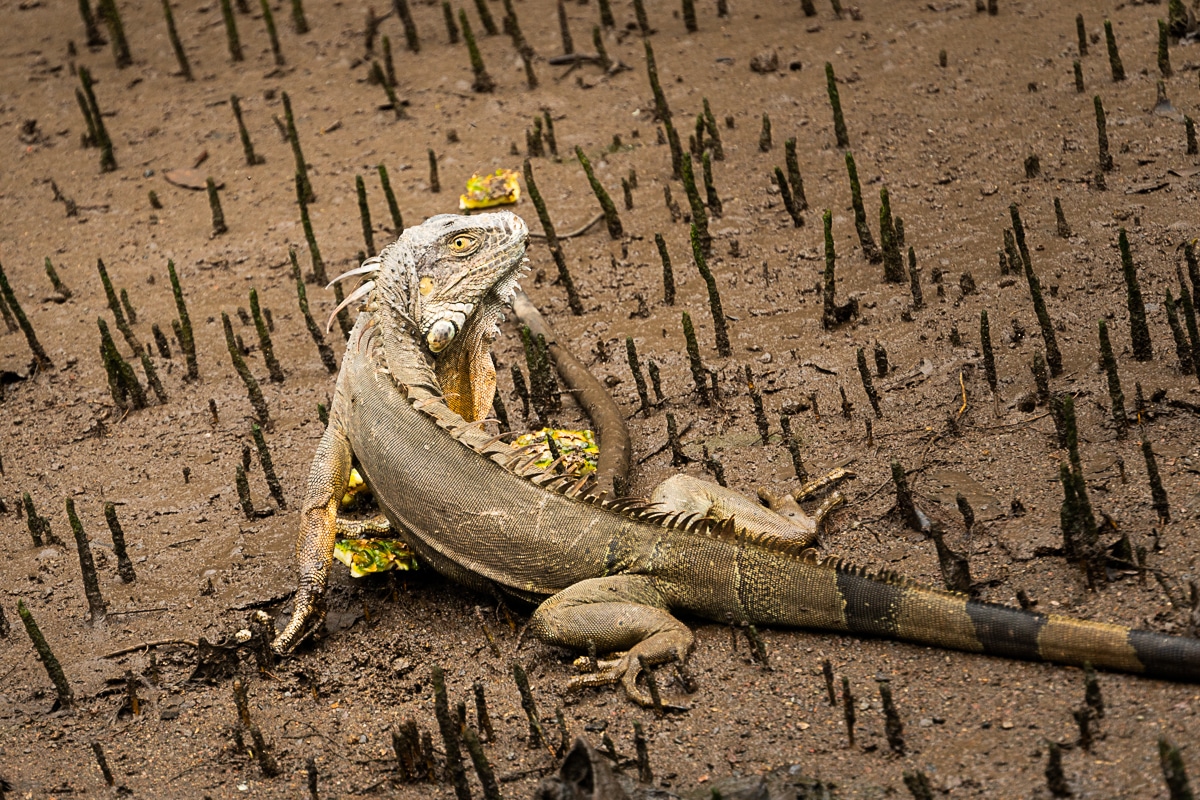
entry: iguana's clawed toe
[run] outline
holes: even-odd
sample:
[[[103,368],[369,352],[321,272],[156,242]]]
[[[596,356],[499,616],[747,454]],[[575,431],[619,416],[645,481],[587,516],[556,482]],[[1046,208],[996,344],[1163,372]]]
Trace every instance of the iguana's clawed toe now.
[[[378,515],[368,519],[360,520],[348,519],[340,516],[335,519],[335,529],[338,536],[344,538],[382,537],[391,534],[391,523],[384,515]]]
[[[572,678],[569,682],[568,689],[572,691],[592,687],[612,685],[622,679],[626,670],[624,658],[611,661],[598,661],[600,668]]]
[[[641,691],[637,685],[637,679],[643,670],[640,664],[634,662],[625,672],[621,680],[622,685],[625,691],[627,698],[643,707],[650,707],[655,706],[650,695]]]
[[[580,656],[574,660],[573,665],[576,668],[582,673],[589,674],[594,674],[614,666],[619,663],[621,654],[614,654],[614,658],[606,660],[598,660],[594,661],[587,655]]]
[[[301,590],[296,597],[293,614],[286,627],[271,644],[271,649],[277,656],[287,656],[301,643],[320,629],[324,622],[326,614],[326,607],[322,596],[313,596]]]
[[[637,681],[642,672],[640,662],[633,660],[628,653],[613,661],[600,661],[600,670],[572,678],[568,685],[568,690],[577,690],[590,687],[604,686],[620,683],[629,699],[642,707],[650,707],[654,705],[650,696],[638,688]]]
[[[832,469],[827,473],[816,478],[805,482],[800,488],[792,493],[793,497],[798,501],[808,499],[817,493],[833,487],[842,481],[855,478],[856,474],[844,468],[839,468]]]
[[[845,497],[839,492],[833,492],[823,501],[814,514],[813,518],[819,528],[829,513],[834,509],[846,503]]]

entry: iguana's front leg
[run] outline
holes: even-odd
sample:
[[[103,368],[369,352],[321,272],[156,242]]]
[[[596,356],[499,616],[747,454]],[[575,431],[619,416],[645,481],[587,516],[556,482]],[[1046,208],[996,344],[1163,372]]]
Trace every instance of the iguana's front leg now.
[[[596,672],[572,680],[572,688],[621,682],[630,700],[644,706],[651,706],[651,698],[637,688],[637,679],[642,670],[639,657],[650,665],[685,659],[693,646],[694,638],[690,630],[671,615],[666,600],[651,577],[639,575],[616,575],[582,581],[550,597],[539,606],[530,621],[529,632],[547,643],[587,651],[592,644],[599,653],[625,652],[615,661]]]
[[[337,511],[348,482],[351,468],[351,444],[341,428],[336,406],[321,440],[310,470],[306,492],[301,511],[301,528],[297,538],[296,549],[300,572],[292,619],[271,645],[276,654],[284,655],[319,628],[325,617],[324,596],[338,530]]]

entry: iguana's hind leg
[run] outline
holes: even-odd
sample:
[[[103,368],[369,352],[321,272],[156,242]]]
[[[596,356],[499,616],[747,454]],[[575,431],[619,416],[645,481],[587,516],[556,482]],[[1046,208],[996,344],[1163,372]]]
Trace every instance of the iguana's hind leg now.
[[[788,493],[778,497],[760,489],[760,497],[769,504],[769,509],[733,490],[684,474],[680,474],[661,482],[651,495],[651,501],[672,513],[685,512],[719,520],[735,518],[739,526],[761,533],[781,537],[805,547],[816,541],[819,519],[810,518]]]
[[[671,615],[664,597],[649,577],[637,575],[617,575],[581,581],[545,600],[535,612],[530,622],[530,632],[547,643],[585,651],[592,643],[600,654],[626,651],[615,661],[598,671],[572,680],[572,688],[621,682],[630,700],[644,706],[651,706],[651,698],[637,688],[637,679],[641,671],[639,656],[650,665],[685,659],[693,646],[693,632]]]

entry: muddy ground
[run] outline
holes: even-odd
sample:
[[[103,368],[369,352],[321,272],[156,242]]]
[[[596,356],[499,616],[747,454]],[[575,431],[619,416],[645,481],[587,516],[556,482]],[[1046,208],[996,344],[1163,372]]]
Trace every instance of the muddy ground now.
[[[610,690],[564,695],[575,655],[518,638],[494,603],[426,573],[361,581],[335,574],[331,635],[262,675],[243,657],[252,710],[283,771],[272,779],[235,746],[232,680],[187,683],[196,659],[190,645],[160,647],[104,658],[145,641],[230,637],[257,607],[280,611],[292,587],[296,510],[332,386],[298,310],[286,251],[293,245],[310,269],[293,188],[294,157],[275,124],[288,91],[315,192],[312,223],[331,274],[352,265],[363,244],[353,176],[365,176],[377,245],[393,235],[375,165],[387,165],[407,224],[451,210],[471,173],[519,167],[527,128],[543,108],[552,115],[560,154],[582,147],[620,206],[620,178],[638,174],[623,241],[611,241],[601,224],[564,245],[587,313],[572,317],[543,244],[533,245],[529,293],[630,414],[637,494],[671,474],[664,409],[677,416],[697,476],[706,445],[737,490],[797,486],[777,415],[790,410],[811,474],[842,465],[857,473],[822,542],[828,552],[938,584],[936,548],[892,514],[889,462],[903,462],[921,504],[946,522],[950,545],[968,552],[980,597],[1012,604],[1021,589],[1042,609],[1180,634],[1187,630],[1186,590],[1200,553],[1200,384],[1180,371],[1161,300],[1176,284],[1181,242],[1199,235],[1200,160],[1185,153],[1183,120],[1155,109],[1157,23],[1166,5],[1000,1],[998,16],[977,13],[972,2],[862,3],[856,15],[804,17],[797,2],[732,2],[727,20],[700,2],[698,33],[688,34],[674,4],[648,2],[658,67],[684,141],[706,96],[718,121],[727,159],[713,165],[724,214],[714,221],[714,270],[730,322],[733,357],[717,357],[704,286],[690,259],[685,223],[670,218],[662,186],[687,207],[652,119],[652,99],[631,5],[621,0],[605,48],[630,71],[548,65],[563,50],[552,2],[517,0],[541,86],[531,91],[508,37],[483,35],[474,6],[469,11],[497,91],[475,95],[465,47],[448,44],[440,6],[413,3],[421,54],[406,53],[398,19],[384,20],[408,117],[397,121],[363,57],[366,3],[307,3],[308,34],[293,32],[288,4],[274,6],[285,66],[275,67],[261,14],[236,14],[247,60],[230,62],[218,3],[176,3],[175,16],[196,80],[179,78],[158,2],[120,1],[135,63],[118,71],[109,48],[89,48],[75,3],[6,0],[0,64],[0,261],[54,366],[29,377],[30,352],[20,332],[0,336],[4,388],[0,603],[12,629],[0,643],[0,774],[21,798],[104,793],[90,743],[101,742],[117,782],[139,796],[304,796],[306,758],[315,757],[323,797],[451,795],[449,786],[395,784],[389,732],[407,718],[434,730],[429,666],[444,665],[452,699],[467,699],[474,680],[486,684],[499,740],[486,746],[508,797],[529,797],[552,757],[530,746],[508,661],[526,664],[544,717],[562,704],[569,732],[597,742],[605,729],[623,756],[633,756],[632,721],[645,725],[655,786],[674,792],[702,791],[720,779],[795,763],[845,797],[905,796],[902,771],[924,769],[936,791],[958,797],[1046,797],[1047,741],[1076,742],[1082,671],[822,633],[766,630],[769,670],[751,661],[746,641],[719,624],[698,623],[691,696],[663,669],[663,693],[692,710],[660,718]],[[1058,555],[1061,451],[1044,407],[1021,411],[1040,337],[1025,280],[1001,276],[996,260],[1012,201],[1020,204],[1067,368],[1052,388],[1077,395],[1083,462],[1092,501],[1164,577],[1178,608],[1157,580],[1125,575],[1096,592]],[[1079,797],[1165,797],[1156,741],[1166,734],[1197,769],[1198,687],[1102,673],[1106,713],[1091,752],[1064,750],[1065,778]],[[195,328],[201,380],[187,384],[181,354],[154,358],[170,401],[128,413],[114,406],[99,358],[97,316],[112,323],[95,265],[99,257],[135,307],[140,340],[175,319],[166,260],[176,262]],[[909,287],[885,283],[857,246],[842,150],[836,147],[823,62],[833,63],[874,235],[883,185],[915,249],[927,306],[908,317]],[[275,422],[267,437],[289,510],[246,521],[233,484],[253,413],[224,343],[220,312],[232,315]],[[110,618],[91,627],[74,545],[33,547],[18,505],[24,491],[65,541],[72,542],[63,502],[73,497],[96,556]],[[588,220],[599,210],[578,162],[535,157],[533,166],[561,233]],[[1150,318],[1154,360],[1134,361],[1116,240],[1127,228]],[[822,208],[832,208],[840,297],[858,296],[859,319],[830,333],[821,326]],[[1130,414],[1141,383],[1144,427],[1118,440],[1097,345],[1096,320],[1108,319]],[[75,66],[91,69],[119,168],[102,175],[97,149],[82,149]],[[75,713],[54,712],[54,691],[15,614],[21,598],[37,618],[79,701]],[[705,363],[718,371],[724,400],[714,409],[697,405],[682,342],[680,310],[695,318]],[[627,334],[661,367],[666,406],[642,418],[623,352]],[[254,287],[271,313],[285,382],[270,383],[254,331],[234,315]],[[811,210],[795,229],[770,182],[794,136]],[[1167,92],[1177,110],[1197,117],[1199,48],[1172,45]],[[855,349],[884,344],[892,369],[880,385],[883,417],[874,420],[855,366]],[[163,180],[207,155],[197,171],[218,181],[229,232],[214,237],[206,195]],[[829,706],[819,668],[826,658],[858,697],[857,744],[848,747],[841,709]],[[876,679],[889,678],[905,728],[906,756],[888,752]],[[102,510],[116,502],[138,578],[121,584]],[[1170,523],[1158,524],[1139,441],[1151,441],[1170,503]],[[1098,191],[1094,93],[1106,106],[1115,167]],[[1001,387],[994,403],[980,364],[979,311],[988,309]],[[497,348],[504,401],[521,424],[508,367],[523,360],[511,326]],[[760,445],[742,371],[749,364],[763,389],[773,439]],[[655,232],[666,236],[680,288],[676,306],[664,306]],[[596,4],[566,4],[577,49],[590,52]],[[262,166],[246,167],[229,101],[237,93]],[[1111,17],[1128,79],[1113,83],[1101,35]],[[1077,12],[1091,35],[1081,95],[1073,84]],[[256,456],[249,477],[256,506],[274,509]],[[127,670],[139,681],[140,715],[122,711]],[[42,270],[48,256],[74,295],[63,303]],[[968,540],[954,494],[967,495],[979,520]],[[442,192],[430,192],[426,149],[438,153]],[[480,606],[502,655],[493,657],[474,618]],[[324,321],[332,295],[309,284],[315,315]],[[1073,235],[1056,236],[1053,198],[1060,198]],[[753,56],[777,52],[777,72],[751,72]],[[771,116],[772,148],[759,151],[762,114]],[[961,274],[971,273],[978,291],[962,296]],[[1040,158],[1041,176],[1026,178],[1028,156]],[[50,182],[79,209],[68,217]],[[527,198],[515,209],[540,230]],[[843,419],[839,386],[854,409]]]

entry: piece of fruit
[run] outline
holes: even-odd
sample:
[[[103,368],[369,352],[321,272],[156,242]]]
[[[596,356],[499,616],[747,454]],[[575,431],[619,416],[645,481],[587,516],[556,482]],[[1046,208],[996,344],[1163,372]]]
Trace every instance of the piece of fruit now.
[[[342,539],[335,544],[334,556],[348,566],[352,576],[358,578],[369,574],[391,570],[410,571],[419,568],[415,553],[404,543],[396,540],[378,539]]]
[[[465,210],[481,209],[516,203],[520,196],[520,187],[517,172],[505,169],[497,169],[494,173],[481,176],[475,173],[467,182],[466,193],[460,196],[460,209]]]

